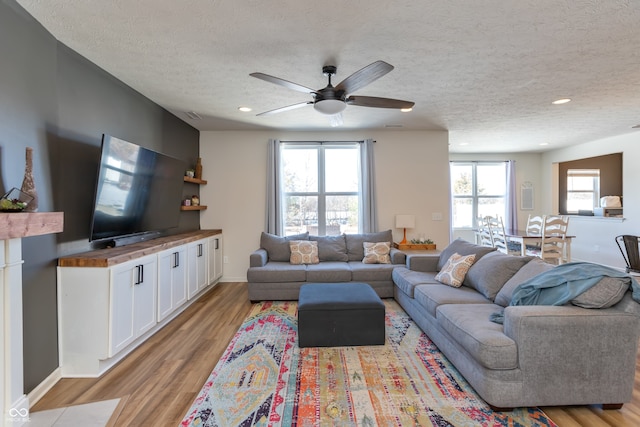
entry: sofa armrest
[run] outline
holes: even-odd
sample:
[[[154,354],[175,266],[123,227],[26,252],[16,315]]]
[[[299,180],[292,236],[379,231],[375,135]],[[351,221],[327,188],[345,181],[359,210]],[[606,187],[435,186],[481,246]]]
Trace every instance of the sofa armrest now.
[[[588,309],[572,306],[509,306],[504,309],[504,333],[516,342],[519,367],[523,373],[525,382],[536,388],[538,393],[562,401],[563,392],[585,394],[584,400],[589,401],[588,392],[595,389],[608,390],[611,401],[598,403],[622,403],[630,400],[633,387],[640,329],[640,317],[614,309]],[[562,379],[561,383],[550,379]]]
[[[439,255],[435,254],[410,254],[406,256],[406,264],[407,268],[414,271],[425,272],[436,272],[438,271],[437,267],[439,259]]]
[[[394,264],[405,264],[406,262],[406,254],[398,249],[393,247],[390,249],[390,253],[391,263]]]
[[[261,267],[265,266],[268,261],[268,255],[266,250],[261,248],[260,248],[250,254],[250,267]]]

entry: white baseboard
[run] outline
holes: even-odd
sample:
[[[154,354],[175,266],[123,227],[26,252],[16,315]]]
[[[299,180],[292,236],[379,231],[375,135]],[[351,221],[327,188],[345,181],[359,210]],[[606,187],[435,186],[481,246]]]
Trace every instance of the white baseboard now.
[[[219,278],[219,282],[223,283],[232,282],[247,282],[247,278],[246,276],[242,277],[235,277],[223,276],[220,280]]]
[[[48,377],[37,386],[28,394],[29,406],[31,408],[62,378],[61,372],[61,368],[59,367],[51,373]]]

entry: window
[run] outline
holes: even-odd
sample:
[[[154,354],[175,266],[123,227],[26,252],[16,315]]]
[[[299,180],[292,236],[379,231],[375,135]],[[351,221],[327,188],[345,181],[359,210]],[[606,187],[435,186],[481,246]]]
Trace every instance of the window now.
[[[452,227],[460,229],[477,227],[476,220],[479,216],[505,216],[506,182],[506,162],[451,162],[450,166],[451,174],[452,216]]]
[[[307,231],[314,235],[338,235],[344,233],[356,233],[360,231],[360,144],[355,143],[281,143],[282,210],[285,236]]]
[[[592,211],[594,207],[599,206],[600,173],[600,169],[567,169],[567,204],[566,202],[567,213],[573,213],[577,214],[580,210]]]

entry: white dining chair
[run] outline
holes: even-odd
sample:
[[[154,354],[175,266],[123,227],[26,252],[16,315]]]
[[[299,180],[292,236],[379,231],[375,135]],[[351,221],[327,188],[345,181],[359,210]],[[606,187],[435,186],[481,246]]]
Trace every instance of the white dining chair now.
[[[493,248],[494,244],[491,231],[489,225],[492,217],[477,217],[478,226],[477,237],[478,241],[477,243],[482,246],[489,246]]]
[[[498,216],[495,217],[490,217],[489,226],[492,235],[493,245],[497,250],[506,254],[520,255],[520,247],[514,247],[509,241],[506,236],[503,219]]]
[[[560,216],[550,215],[543,217],[543,224],[541,232],[541,244],[539,248],[531,249],[527,248],[527,254],[538,256],[546,262],[557,264],[563,264],[565,260],[566,234],[569,220],[568,216]]]

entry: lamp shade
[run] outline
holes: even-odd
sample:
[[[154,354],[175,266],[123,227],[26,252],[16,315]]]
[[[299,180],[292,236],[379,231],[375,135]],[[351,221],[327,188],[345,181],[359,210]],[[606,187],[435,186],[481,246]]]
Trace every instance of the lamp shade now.
[[[396,228],[414,228],[415,226],[415,216],[413,215],[409,215],[404,214],[400,215],[396,215],[395,218],[395,222]]]
[[[325,99],[314,102],[314,109],[324,114],[328,115],[332,115],[337,114],[341,112],[346,108],[346,104],[344,101],[335,99]]]

